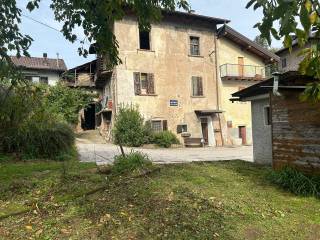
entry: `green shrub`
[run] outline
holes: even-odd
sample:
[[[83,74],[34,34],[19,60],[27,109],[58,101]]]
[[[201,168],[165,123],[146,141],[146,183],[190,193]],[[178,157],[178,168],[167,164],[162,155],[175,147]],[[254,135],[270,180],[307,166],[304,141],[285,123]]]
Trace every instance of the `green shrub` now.
[[[115,144],[120,144],[125,146],[134,147],[138,147],[142,145],[146,142],[146,132],[144,124],[144,120],[136,107],[130,106],[131,107],[125,106],[127,107],[121,107],[116,117],[113,133],[114,140]]]
[[[169,131],[162,131],[164,132],[154,133],[152,142],[154,143],[161,147],[170,148],[172,144],[179,144],[179,141],[175,134]]]
[[[74,142],[74,134],[71,128],[67,124],[58,122],[53,123],[39,122],[33,123],[28,123],[18,129],[11,129],[11,131],[8,131],[6,135],[3,140],[3,147],[6,152],[15,152],[23,154],[27,158],[37,158],[41,157],[48,158],[54,158],[58,155],[62,153],[67,152],[73,146]]]
[[[115,157],[114,166],[113,164],[112,171],[113,173],[120,174],[131,172],[140,169],[148,168],[152,166],[152,163],[147,155],[139,152],[134,152],[132,151],[131,153],[124,156],[123,155],[119,155]]]
[[[288,167],[287,167],[282,170],[278,171],[272,171],[270,175],[268,177],[271,182],[282,187],[283,188],[297,195],[308,196],[314,196],[319,198],[320,196],[320,176],[310,176],[303,173],[295,169]]]

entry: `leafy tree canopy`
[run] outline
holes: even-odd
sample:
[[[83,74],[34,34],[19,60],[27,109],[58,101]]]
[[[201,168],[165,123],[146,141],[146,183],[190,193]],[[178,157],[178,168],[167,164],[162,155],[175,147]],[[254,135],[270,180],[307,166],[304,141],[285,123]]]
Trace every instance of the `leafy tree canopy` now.
[[[269,45],[267,39],[263,38],[259,35],[254,38],[254,42],[258,44],[266,49],[269,49]]]
[[[254,10],[258,9],[262,9],[264,16],[261,22],[260,22],[255,25],[261,33],[261,37],[267,40],[270,46],[271,42],[272,36],[277,40],[284,39],[284,46],[290,49],[291,51],[294,38],[296,38],[298,43],[301,48],[305,46],[311,34],[316,37],[320,37],[320,2],[317,0],[250,0],[246,7],[248,8],[253,7]],[[320,43],[318,43],[309,48],[304,48],[301,52],[304,58],[300,65],[299,69],[301,73],[315,78],[320,80]],[[320,101],[320,82],[308,87],[304,94],[305,94],[304,100],[309,99],[315,100],[314,92],[317,93]]]
[[[161,10],[170,11],[174,11],[177,7],[188,11],[189,7],[187,0],[154,0],[150,1],[140,0],[51,0],[50,8],[52,9],[56,20],[63,23],[61,31],[67,40],[74,42],[77,40],[77,36],[74,32],[75,27],[83,27],[85,38],[81,40],[82,44],[86,39],[92,42],[97,42],[96,49],[99,54],[108,55],[113,65],[120,62],[117,49],[118,45],[117,41],[113,33],[113,24],[116,20],[120,20],[125,16],[126,10],[134,11],[141,27],[145,29],[150,28],[150,22],[161,20]],[[22,10],[17,7],[16,0],[0,0],[0,58],[8,58],[9,51],[15,51],[17,56],[24,55],[28,55],[28,49],[32,42],[32,38],[27,35],[23,35],[19,30],[19,24],[21,21],[21,16]],[[29,0],[26,7],[30,12],[39,7],[40,0]],[[78,49],[80,55],[88,55],[88,49],[84,49],[83,44]]]

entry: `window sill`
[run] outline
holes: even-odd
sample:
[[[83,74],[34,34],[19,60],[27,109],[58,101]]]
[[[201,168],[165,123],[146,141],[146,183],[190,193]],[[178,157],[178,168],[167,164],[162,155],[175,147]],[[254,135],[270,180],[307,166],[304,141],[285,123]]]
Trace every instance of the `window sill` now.
[[[204,56],[200,55],[192,55],[190,54],[187,56],[191,57],[200,58],[204,58]]]
[[[205,98],[205,96],[191,96],[191,98]]]
[[[135,96],[154,96],[154,97],[159,95],[155,94],[139,94],[137,95],[137,93]]]
[[[155,53],[155,51],[154,50],[142,49],[137,49],[138,52],[146,52]]]

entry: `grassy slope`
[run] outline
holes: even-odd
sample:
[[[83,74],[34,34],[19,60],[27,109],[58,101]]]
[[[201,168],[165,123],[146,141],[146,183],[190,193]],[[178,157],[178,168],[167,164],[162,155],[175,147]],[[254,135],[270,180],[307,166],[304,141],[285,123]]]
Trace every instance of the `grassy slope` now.
[[[320,239],[320,203],[318,199],[297,197],[282,191],[271,185],[265,179],[265,175],[269,169],[257,167],[251,164],[242,162],[225,162],[209,164],[196,164],[169,166],[164,166],[160,172],[145,178],[117,178],[106,180],[104,175],[94,173],[94,165],[75,163],[69,167],[68,174],[62,178],[62,163],[52,162],[34,162],[30,163],[0,163],[0,215],[31,207],[35,210],[23,215],[0,220],[0,239],[25,239],[29,237],[39,239],[105,239]],[[108,184],[105,191],[98,192],[88,197],[80,197],[83,193]]]

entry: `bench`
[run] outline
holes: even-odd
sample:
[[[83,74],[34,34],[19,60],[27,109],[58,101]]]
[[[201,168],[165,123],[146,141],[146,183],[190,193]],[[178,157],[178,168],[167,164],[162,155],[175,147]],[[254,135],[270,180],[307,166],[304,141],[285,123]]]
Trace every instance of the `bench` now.
[[[184,138],[184,141],[185,147],[202,147],[202,143],[201,142],[202,138],[192,138],[188,137],[190,138]]]

